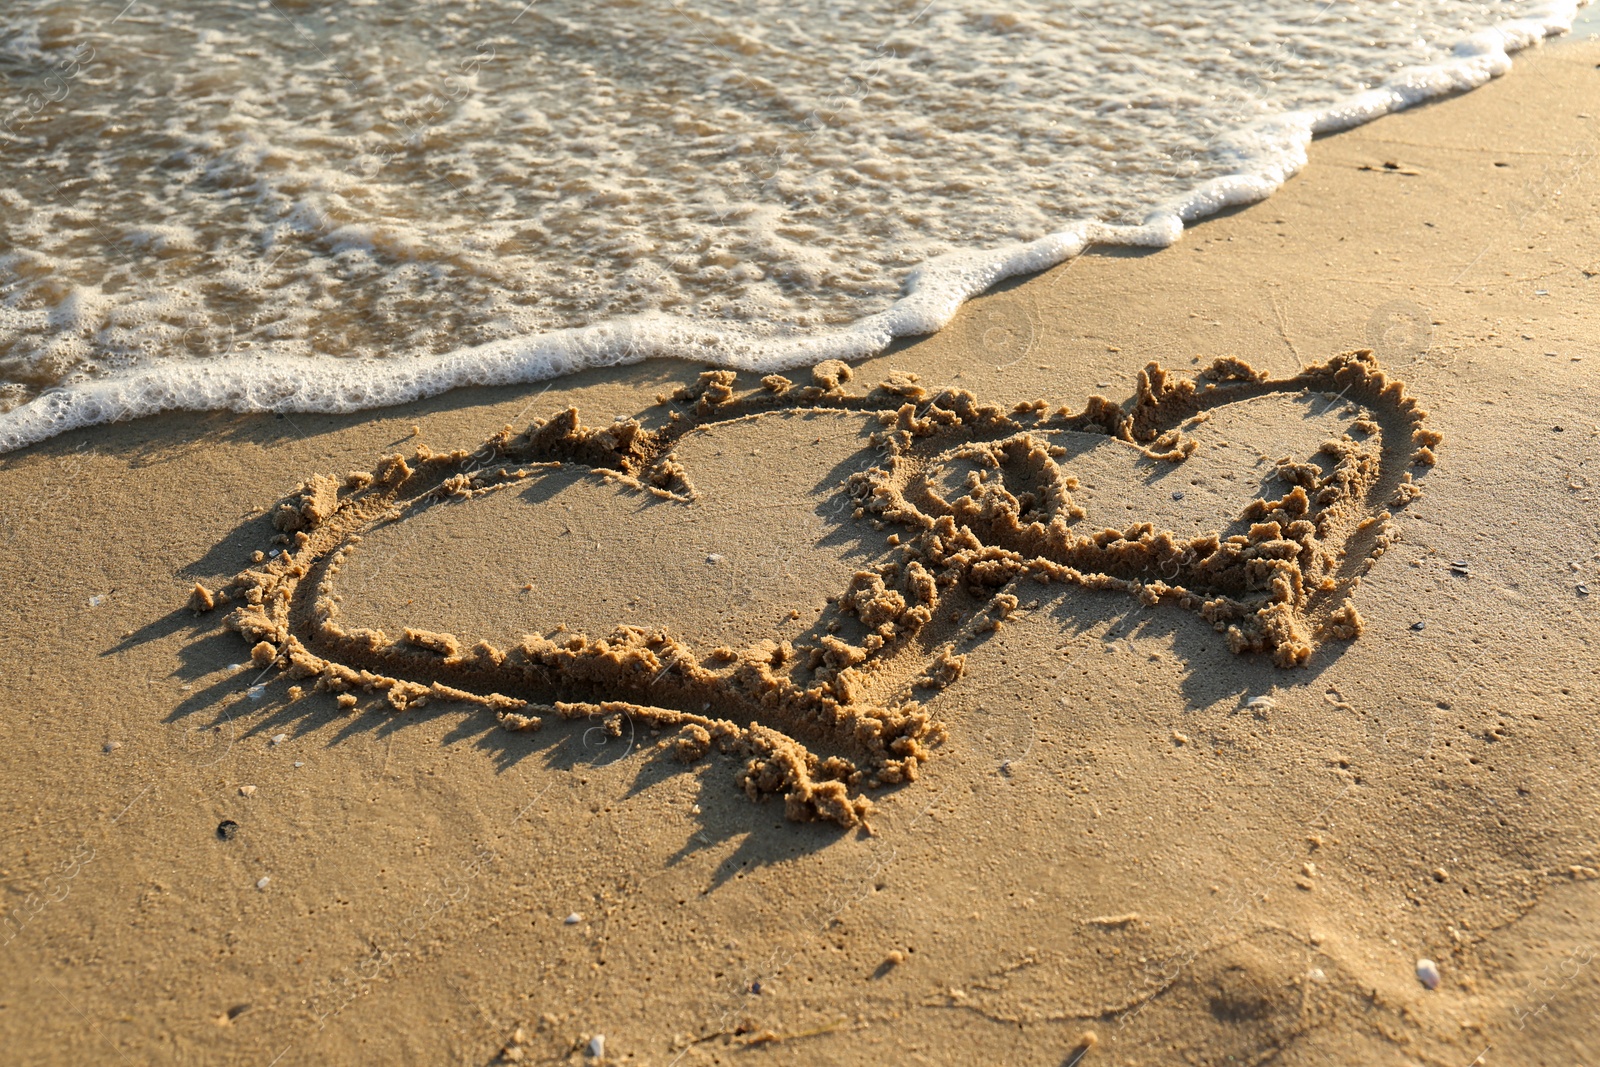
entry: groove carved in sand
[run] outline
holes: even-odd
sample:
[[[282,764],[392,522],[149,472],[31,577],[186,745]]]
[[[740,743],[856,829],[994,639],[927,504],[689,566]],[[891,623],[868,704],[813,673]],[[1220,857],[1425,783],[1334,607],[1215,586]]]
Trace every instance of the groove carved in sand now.
[[[383,692],[398,711],[439,699],[490,707],[509,730],[537,729],[545,718],[596,719],[619,735],[624,717],[679,732],[670,745],[687,762],[715,748],[746,756],[738,782],[752,798],[781,794],[789,817],[861,825],[872,808],[864,790],[912,781],[945,732],[916,698],[954,683],[966,670],[960,642],[998,628],[1016,607],[1018,582],[1063,583],[1121,592],[1194,612],[1213,625],[1234,652],[1264,652],[1283,668],[1304,664],[1322,641],[1353,639],[1363,626],[1350,595],[1390,542],[1390,513],[1418,495],[1409,467],[1431,463],[1439,439],[1401,383],[1387,380],[1370,351],[1357,351],[1273,381],[1236,359],[1219,360],[1189,380],[1149,364],[1130,403],[1118,405],[1096,395],[1078,412],[1037,402],[1005,412],[954,389],[931,395],[910,375],[897,375],[863,396],[847,393],[848,367],[833,360],[816,368],[809,387],[770,375],[756,391],[739,394],[734,372],[715,371],[660,401],[666,413],[654,430],[635,420],[586,429],[571,408],[518,434],[508,427],[477,451],[387,456],[371,474],[314,477],[273,516],[286,550],[235,578],[232,595],[244,601],[226,620],[251,643],[253,658],[332,693]],[[367,532],[449,498],[470,500],[564,465],[577,465],[629,489],[693,507],[693,473],[679,462],[673,446],[693,428],[805,408],[875,413],[883,427],[870,438],[876,465],[847,480],[856,519],[891,524],[903,538],[892,561],[857,572],[827,611],[855,623],[849,641],[819,629],[813,644],[765,639],[745,648],[695,649],[663,628],[621,626],[602,639],[569,632],[527,636],[509,649],[410,627],[399,637],[343,625],[336,578]],[[1246,532],[1184,537],[1146,522],[1119,529],[1093,527],[1075,500],[1058,435],[1069,432],[1104,434],[1161,462],[1182,463],[1197,447],[1183,425],[1226,403],[1307,392],[1331,395],[1366,412],[1308,461],[1282,461],[1276,473],[1289,488],[1280,498],[1253,500],[1238,517]],[[956,460],[973,469],[956,491],[937,479]],[[196,589],[196,607],[209,608],[209,591]]]

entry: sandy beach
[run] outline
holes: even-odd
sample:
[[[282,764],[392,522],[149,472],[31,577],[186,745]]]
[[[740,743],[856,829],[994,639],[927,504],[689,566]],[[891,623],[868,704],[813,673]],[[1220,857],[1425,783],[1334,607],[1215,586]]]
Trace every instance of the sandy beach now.
[[[1307,167],[1269,200],[1195,224],[1172,249],[1095,251],[971,301],[948,329],[851,368],[770,384],[666,360],[348,416],[165,415],[72,433],[0,459],[0,744],[4,745],[0,1041],[7,1063],[714,1063],[1575,1065],[1600,1061],[1600,730],[1595,720],[1600,551],[1600,40],[1533,48],[1489,86],[1316,141]],[[1264,600],[1193,547],[1213,534],[1286,583]],[[1014,519],[1067,514],[1088,542],[1037,546]],[[943,529],[901,475],[962,517]],[[1328,555],[1292,531],[1310,514]],[[230,600],[197,612],[196,585]]]

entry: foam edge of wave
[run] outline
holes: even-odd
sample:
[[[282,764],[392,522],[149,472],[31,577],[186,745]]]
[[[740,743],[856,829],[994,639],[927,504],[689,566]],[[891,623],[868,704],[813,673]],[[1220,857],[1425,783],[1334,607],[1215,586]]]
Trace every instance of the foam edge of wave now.
[[[769,341],[666,314],[645,315],[406,359],[335,361],[300,357],[238,356],[207,362],[164,363],[54,388],[0,416],[0,453],[12,452],[76,429],[176,410],[338,414],[408,403],[463,387],[528,384],[584,369],[671,358],[769,374],[831,359],[856,360],[878,354],[897,338],[932,334],[947,325],[964,302],[1007,278],[1049,269],[1095,245],[1168,247],[1180,239],[1185,225],[1230,208],[1263,200],[1306,165],[1308,144],[1318,135],[1342,131],[1439,97],[1469,91],[1510,70],[1512,54],[1570,30],[1586,0],[1552,0],[1533,12],[1467,36],[1442,63],[1403,68],[1383,83],[1319,110],[1285,113],[1233,131],[1225,145],[1240,158],[1240,171],[1211,180],[1162,206],[1136,226],[1083,221],[1031,242],[955,252],[922,263],[907,277],[904,295],[888,308],[828,333]]]

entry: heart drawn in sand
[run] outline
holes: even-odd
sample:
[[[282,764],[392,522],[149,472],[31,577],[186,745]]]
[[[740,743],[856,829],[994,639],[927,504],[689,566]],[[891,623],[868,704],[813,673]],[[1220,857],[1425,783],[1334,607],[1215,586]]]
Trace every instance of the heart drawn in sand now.
[[[1353,639],[1363,627],[1351,594],[1391,542],[1390,513],[1420,495],[1409,468],[1432,463],[1438,439],[1401,383],[1387,380],[1370,352],[1358,350],[1275,381],[1235,359],[1217,360],[1191,380],[1149,364],[1125,405],[1094,395],[1080,412],[1036,402],[1004,412],[956,389],[930,394],[911,375],[896,375],[864,395],[848,392],[849,368],[834,360],[818,366],[808,387],[772,375],[742,394],[731,371],[713,371],[662,401],[652,429],[636,418],[588,429],[570,409],[519,433],[508,427],[476,451],[385,456],[371,474],[313,477],[273,515],[285,551],[235,578],[230,596],[245,601],[226,620],[252,644],[255,663],[279,667],[354,706],[353,689],[384,693],[397,710],[443,699],[484,705],[510,730],[537,729],[547,717],[594,720],[617,733],[624,717],[677,732],[671,747],[687,762],[714,748],[746,756],[738,782],[752,798],[781,794],[790,817],[858,825],[872,809],[864,790],[913,780],[945,731],[918,699],[954,683],[966,670],[961,644],[999,627],[1016,608],[1022,583],[1064,583],[1125,593],[1200,615],[1237,653],[1264,653],[1282,668],[1302,665],[1323,642]],[[675,507],[696,507],[695,471],[679,459],[686,435],[732,423],[800,412],[847,412],[877,420],[858,468],[839,488],[849,505],[841,519],[892,531],[888,556],[853,573],[806,635],[697,649],[664,626],[619,626],[601,639],[565,630],[525,636],[509,648],[409,626],[399,637],[344,623],[338,576],[362,551],[363,538],[440,505],[473,500],[573,469]],[[1208,532],[1183,534],[1147,520],[1113,528],[1090,521],[1065,443],[1093,435],[1159,465],[1188,463],[1200,445],[1194,431],[1226,406],[1274,397],[1335,403],[1354,417],[1309,457],[1279,460],[1271,471],[1285,490],[1252,501]],[[197,587],[194,606],[211,607],[214,594]]]

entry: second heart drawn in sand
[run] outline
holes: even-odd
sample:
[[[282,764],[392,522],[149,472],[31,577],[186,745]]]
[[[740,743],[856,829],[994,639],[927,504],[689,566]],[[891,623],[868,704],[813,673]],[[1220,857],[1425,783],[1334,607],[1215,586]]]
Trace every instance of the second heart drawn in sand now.
[[[910,375],[897,375],[864,395],[847,391],[848,367],[830,360],[802,387],[774,375],[742,394],[733,372],[715,370],[667,398],[652,430],[635,418],[587,429],[571,409],[519,433],[507,428],[475,452],[391,454],[370,473],[314,477],[273,515],[285,550],[236,577],[230,596],[245,601],[226,620],[253,645],[253,659],[355,703],[351,691],[381,692],[400,711],[433,700],[471,702],[493,709],[509,730],[536,730],[546,718],[591,719],[619,734],[624,719],[678,732],[669,745],[687,762],[715,748],[745,756],[738,782],[752,798],[781,794],[790,817],[861,825],[872,808],[864,790],[913,780],[945,731],[918,699],[954,683],[965,671],[962,642],[998,628],[1017,607],[1020,583],[1064,583],[1125,593],[1199,614],[1237,653],[1263,653],[1281,667],[1301,666],[1325,641],[1353,639],[1364,627],[1351,594],[1391,542],[1390,514],[1420,494],[1410,468],[1432,464],[1439,438],[1400,382],[1388,381],[1370,352],[1358,350],[1276,381],[1235,359],[1218,360],[1190,380],[1148,365],[1130,402],[1119,405],[1095,395],[1079,412],[1035,402],[1005,412],[956,389],[930,394]],[[696,649],[664,626],[620,626],[601,639],[561,628],[505,647],[408,626],[397,640],[378,629],[345,625],[336,581],[374,531],[451,501],[467,501],[576,468],[630,491],[692,508],[696,477],[677,454],[686,435],[742,420],[823,410],[875,417],[864,464],[842,484],[853,520],[891,531],[888,556],[851,576],[807,635]],[[1275,396],[1337,404],[1351,419],[1311,457],[1278,460],[1272,472],[1287,491],[1253,500],[1213,531],[1187,536],[1146,521],[1116,529],[1088,523],[1062,442],[1095,433],[1160,464],[1182,464],[1197,450],[1194,430],[1225,406]],[[196,607],[211,607],[213,593],[196,588]]]

